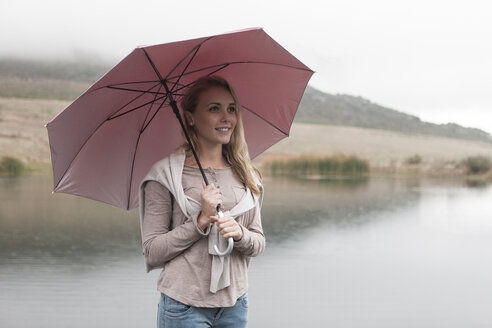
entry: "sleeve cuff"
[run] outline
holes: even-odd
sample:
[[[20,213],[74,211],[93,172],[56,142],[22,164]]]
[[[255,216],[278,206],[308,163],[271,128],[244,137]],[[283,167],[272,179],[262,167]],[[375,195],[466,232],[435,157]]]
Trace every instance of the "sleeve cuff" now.
[[[205,230],[202,230],[200,226],[198,224],[197,220],[201,212],[197,212],[199,213],[192,215],[192,220],[196,229],[197,232],[202,236],[208,236],[210,233],[211,227],[210,229],[211,224],[208,225]]]
[[[251,233],[250,231],[241,225],[239,225],[243,233],[243,234],[242,238],[238,241],[234,241],[234,246],[239,248],[240,249],[246,245],[247,245],[250,243],[248,242],[250,238],[249,233]]]

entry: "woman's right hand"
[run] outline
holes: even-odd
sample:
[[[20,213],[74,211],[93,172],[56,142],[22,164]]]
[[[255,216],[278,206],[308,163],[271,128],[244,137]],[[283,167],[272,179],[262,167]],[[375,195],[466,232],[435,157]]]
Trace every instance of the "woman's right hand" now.
[[[220,192],[219,188],[215,187],[214,184],[209,184],[208,186],[202,181],[203,190],[201,194],[201,203],[202,209],[199,217],[198,218],[198,223],[201,229],[205,230],[209,223],[211,222],[210,217],[217,215],[217,205],[222,203],[222,195]]]

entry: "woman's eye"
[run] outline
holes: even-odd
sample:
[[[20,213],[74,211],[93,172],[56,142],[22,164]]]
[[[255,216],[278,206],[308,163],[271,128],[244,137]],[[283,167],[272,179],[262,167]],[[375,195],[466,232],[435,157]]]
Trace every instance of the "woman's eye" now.
[[[209,111],[218,111],[219,110],[218,106],[213,106],[209,108]]]
[[[232,106],[228,108],[228,112],[231,113],[235,113],[236,111],[235,107]]]

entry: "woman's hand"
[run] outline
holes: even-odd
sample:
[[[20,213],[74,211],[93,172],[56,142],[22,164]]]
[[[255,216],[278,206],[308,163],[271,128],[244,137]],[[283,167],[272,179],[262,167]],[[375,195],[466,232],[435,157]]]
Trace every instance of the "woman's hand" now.
[[[202,181],[203,190],[201,194],[201,208],[202,206],[201,212],[197,220],[199,225],[202,230],[205,230],[208,225],[211,221],[211,217],[217,215],[217,205],[222,203],[222,195],[219,189],[212,184],[207,185]]]
[[[220,218],[216,216],[212,216],[211,219],[212,222],[216,222],[217,227],[222,236],[227,239],[227,238],[232,237],[236,241],[241,240],[243,236],[243,232],[240,226],[234,218],[230,216],[226,217]]]

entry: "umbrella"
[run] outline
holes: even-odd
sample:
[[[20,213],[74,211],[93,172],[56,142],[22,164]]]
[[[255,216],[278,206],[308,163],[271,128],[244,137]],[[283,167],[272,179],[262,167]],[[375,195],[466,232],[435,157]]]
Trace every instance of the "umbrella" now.
[[[54,192],[68,193],[104,202],[128,210],[138,206],[138,190],[140,182],[155,162],[167,156],[183,143],[179,121],[180,111],[176,104],[194,81],[203,76],[216,74],[226,79],[234,87],[241,103],[246,141],[252,158],[287,136],[305,88],[313,72],[283,48],[259,27],[213,36],[164,44],[138,47],[113,68],[76,100],[47,123],[53,170]]]

